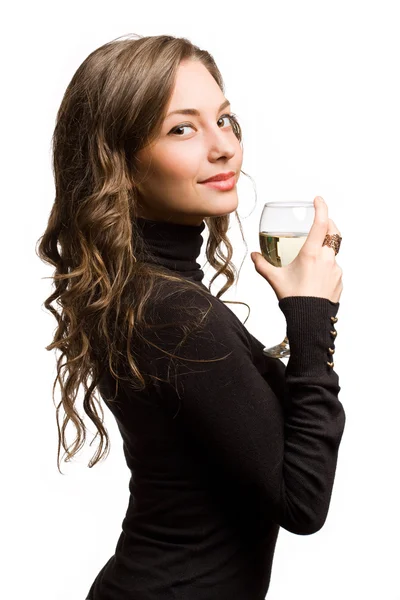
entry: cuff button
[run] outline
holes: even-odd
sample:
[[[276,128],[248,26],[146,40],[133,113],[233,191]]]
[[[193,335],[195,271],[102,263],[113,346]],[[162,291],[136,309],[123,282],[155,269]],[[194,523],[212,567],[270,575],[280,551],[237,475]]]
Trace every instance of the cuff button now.
[[[335,351],[335,350],[334,348],[330,348],[329,346],[328,351],[331,352],[329,353],[333,355]]]
[[[338,318],[334,317],[330,317],[330,318],[332,322],[332,323],[336,323],[338,320]]]
[[[327,365],[332,368],[334,367],[334,362],[327,362]]]
[[[330,332],[333,337],[336,337],[337,335],[337,331],[333,330],[330,331]]]

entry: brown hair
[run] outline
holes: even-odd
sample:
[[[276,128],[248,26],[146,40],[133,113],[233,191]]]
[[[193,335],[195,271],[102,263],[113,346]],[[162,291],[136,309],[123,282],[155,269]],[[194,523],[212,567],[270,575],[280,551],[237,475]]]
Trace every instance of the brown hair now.
[[[43,303],[58,321],[53,342],[45,348],[61,350],[52,394],[58,381],[61,389],[61,400],[57,406],[58,448],[57,466],[60,471],[60,450],[63,445],[67,463],[82,448],[86,439],[85,425],[75,406],[77,394],[82,383],[84,393],[83,408],[96,427],[100,440],[97,451],[88,466],[93,466],[109,452],[109,439],[103,423],[103,409],[94,392],[102,372],[107,367],[117,382],[119,357],[125,357],[129,363],[131,381],[137,390],[143,389],[147,384],[131,353],[133,333],[144,339],[141,332],[148,326],[144,307],[160,298],[162,281],[176,281],[180,290],[195,289],[204,296],[211,295],[210,286],[221,273],[228,279],[216,295],[217,299],[233,285],[238,275],[231,259],[233,251],[227,235],[229,215],[204,218],[210,234],[205,247],[207,260],[216,270],[207,291],[184,277],[138,258],[146,252],[135,218],[137,208],[135,154],[159,135],[173,89],[177,70],[182,60],[200,60],[224,91],[222,77],[211,55],[193,44],[187,39],[164,35],[143,37],[133,35],[132,39],[112,40],[92,52],[78,68],[67,87],[58,111],[52,141],[55,198],[44,234],[39,238],[38,257],[55,267],[53,278],[54,291]],[[76,436],[72,445],[68,447],[65,434],[69,420],[75,426]],[[205,312],[199,309],[199,319],[194,322],[193,330],[202,323],[212,306],[209,300],[210,308]],[[242,141],[241,125],[234,121],[234,133]],[[65,414],[60,428],[59,413],[61,408]],[[55,300],[61,308],[60,314],[52,305]],[[244,243],[243,232],[238,215],[235,211]],[[188,334],[187,327],[183,325],[184,339]],[[227,247],[227,254],[221,249],[222,242]]]

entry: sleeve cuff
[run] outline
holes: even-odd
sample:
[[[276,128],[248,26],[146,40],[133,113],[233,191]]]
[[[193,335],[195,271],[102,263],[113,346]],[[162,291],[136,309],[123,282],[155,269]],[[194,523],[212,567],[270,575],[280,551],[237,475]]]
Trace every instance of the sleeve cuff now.
[[[333,355],[328,349],[335,350],[336,329],[334,319],[339,309],[340,303],[335,303],[326,298],[310,296],[289,296],[279,300],[279,306],[285,316],[287,325],[287,335],[290,347],[290,357],[287,366],[287,372],[305,375],[322,375],[332,371],[333,367],[327,363],[333,363]]]

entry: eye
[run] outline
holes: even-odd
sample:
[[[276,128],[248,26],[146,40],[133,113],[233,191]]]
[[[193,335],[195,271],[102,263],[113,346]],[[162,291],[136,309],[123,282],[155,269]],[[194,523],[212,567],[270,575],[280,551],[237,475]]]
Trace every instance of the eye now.
[[[175,127],[167,134],[170,135],[176,134],[179,138],[183,136],[176,133],[179,131],[185,128],[192,128],[194,127],[190,124],[182,124],[180,125]],[[221,116],[218,120],[218,122],[225,118],[229,119],[229,122],[231,126],[233,121],[235,126],[238,122],[236,117],[237,116],[232,113],[228,114],[225,114]]]

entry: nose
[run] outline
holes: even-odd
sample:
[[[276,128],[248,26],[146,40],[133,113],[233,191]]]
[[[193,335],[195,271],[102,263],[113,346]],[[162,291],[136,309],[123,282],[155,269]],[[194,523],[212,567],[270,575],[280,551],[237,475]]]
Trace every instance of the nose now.
[[[227,130],[217,126],[215,130],[214,128],[208,134],[209,151],[208,154],[210,160],[216,160],[222,156],[229,159],[234,156],[239,142],[232,130]]]

